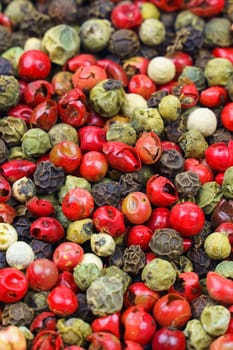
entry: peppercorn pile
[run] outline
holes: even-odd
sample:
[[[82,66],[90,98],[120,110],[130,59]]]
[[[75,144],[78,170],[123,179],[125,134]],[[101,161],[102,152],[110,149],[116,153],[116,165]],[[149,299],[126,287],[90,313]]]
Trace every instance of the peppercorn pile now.
[[[189,350],[216,350],[233,349],[233,88],[233,2],[220,0],[142,0],[128,1],[106,0],[2,0],[0,6],[0,349],[27,350]]]

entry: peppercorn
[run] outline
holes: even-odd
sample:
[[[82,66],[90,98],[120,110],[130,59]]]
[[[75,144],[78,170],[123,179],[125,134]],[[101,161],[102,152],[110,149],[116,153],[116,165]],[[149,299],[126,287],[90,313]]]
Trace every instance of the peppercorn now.
[[[205,250],[201,248],[192,247],[188,250],[187,255],[187,256],[191,261],[193,265],[193,271],[197,273],[200,276],[204,276],[207,272],[212,270],[215,268],[216,264],[214,260],[213,260],[206,254]]]
[[[140,45],[139,39],[137,35],[133,30],[129,29],[121,29],[114,31],[110,38],[109,42],[108,49],[111,53],[118,56],[122,59],[132,57],[137,55],[139,51]]]
[[[89,52],[94,52],[92,53],[98,52],[104,49],[108,44],[110,40],[112,30],[111,23],[111,22],[106,19],[101,19],[93,18],[95,19],[90,19],[86,21],[81,25],[79,35],[80,33],[80,37],[81,43],[85,49]]]
[[[231,245],[229,241],[228,237],[225,233],[221,232],[212,232],[206,239],[204,245],[205,251],[210,258],[216,260],[221,260],[225,259],[229,257],[231,252]]]
[[[131,119],[136,109],[140,109],[142,110],[147,108],[147,102],[145,99],[145,98],[138,94],[134,93],[127,93],[125,94],[125,98],[124,100],[121,108],[121,112],[126,116]]]
[[[66,194],[68,192],[72,189],[76,188],[80,188],[85,189],[90,192],[91,192],[91,184],[84,178],[71,175],[67,175],[65,178],[65,182],[60,188],[58,192],[59,203],[62,203],[62,201]]]
[[[179,256],[183,253],[183,240],[179,233],[175,230],[168,228],[163,228],[159,229],[156,229],[149,243],[150,248],[158,257],[163,258],[168,260],[173,259]]]
[[[118,278],[122,282],[123,286],[123,293],[125,293],[132,280],[133,279],[129,276],[130,275],[118,267],[113,265],[107,267],[102,270],[102,275],[105,276],[110,276],[108,277],[114,276]]]
[[[77,130],[72,126],[68,124],[64,123],[57,123],[49,129],[48,133],[48,137],[49,135],[51,145],[53,146],[63,141],[70,141],[74,143],[78,144],[79,140]]]
[[[225,307],[221,305],[206,305],[201,314],[200,320],[205,331],[212,336],[219,336],[225,333],[228,327],[231,316],[230,311]]]
[[[5,9],[4,14],[9,17],[12,23],[15,27],[21,23],[23,20],[24,22],[25,17],[33,11],[35,10],[34,6],[33,5],[30,1],[24,0],[20,0],[16,2],[10,2],[8,6]]]
[[[204,350],[208,349],[210,345],[213,340],[213,337],[208,334],[203,327],[201,321],[199,320],[194,319],[189,321],[188,321],[184,330],[184,334],[185,334],[188,347],[193,349],[194,350]]]
[[[25,216],[17,216],[14,220],[12,225],[13,225],[16,230],[18,234],[18,240],[21,241],[28,243],[31,241],[30,230],[30,225],[31,223],[29,219]]]
[[[129,247],[124,250],[123,257],[123,265],[122,270],[130,274],[134,275],[138,274],[140,270],[142,270],[145,265],[145,255],[143,251],[139,245],[130,245]]]
[[[180,172],[175,176],[174,183],[179,193],[183,198],[188,197],[195,197],[197,194],[201,186],[200,182],[199,177],[195,172],[191,171],[183,171],[185,172]]]
[[[7,159],[9,155],[9,151],[7,146],[3,139],[0,139],[0,165],[6,162]]]
[[[5,27],[4,26],[0,26],[0,53],[2,53],[9,49],[11,46],[12,39],[12,35],[10,31]]]
[[[32,321],[34,316],[34,312],[33,308],[28,305],[27,303],[21,301],[16,303],[12,304],[5,305],[2,312],[2,325],[5,327],[9,325],[13,325],[17,326],[17,327],[26,325],[30,325]]]
[[[66,238],[70,241],[75,243],[82,244],[89,240],[93,232],[93,221],[90,217],[85,219],[77,220],[70,223],[69,224],[67,228],[67,234]]]
[[[148,75],[155,83],[160,84],[165,84],[172,80],[175,76],[176,71],[175,66],[175,64],[169,59],[165,57],[158,56],[151,59],[148,65],[147,73]]]
[[[157,109],[153,108],[148,108],[144,109],[136,108],[133,113],[133,114],[131,118],[131,124],[138,134],[143,131],[152,131],[158,134],[159,135],[163,132],[164,128],[164,122]]]
[[[53,253],[52,246],[50,243],[44,242],[40,240],[34,239],[31,240],[30,245],[32,248],[36,259],[45,258],[49,259],[50,258],[51,258]]]
[[[139,37],[143,44],[150,46],[158,45],[165,40],[165,28],[163,24],[160,20],[153,18],[147,18],[149,19],[145,19],[139,27]]]
[[[232,76],[233,72],[233,66],[231,62],[227,59],[225,58],[221,58],[217,57],[217,58],[210,59],[207,63],[204,69],[204,75],[207,80],[209,86],[219,85],[222,86],[226,86],[230,77]]]
[[[10,245],[18,240],[18,236],[17,232],[14,227],[10,224],[1,222],[0,225],[0,231],[1,235],[0,244],[0,250],[7,250],[7,249]]]
[[[206,220],[205,219],[204,225],[202,229],[197,235],[193,236],[194,243],[194,247],[197,248],[203,247],[205,240],[207,237],[212,231],[212,229],[210,221]]]
[[[61,0],[52,0],[48,5],[48,14],[53,21],[57,24],[65,23],[70,24],[74,24],[76,19],[77,13],[77,5],[75,1],[73,0],[67,0],[65,3]]]
[[[30,290],[26,295],[24,299],[24,302],[32,307],[35,313],[39,314],[44,311],[48,311],[48,307],[47,300],[48,292],[46,291],[35,292]]]
[[[12,243],[8,248],[6,252],[6,260],[9,266],[14,267],[18,269],[23,270],[29,266],[29,265],[34,259],[35,258],[33,250],[26,242],[21,241],[17,241],[17,242]]]
[[[116,207],[117,207],[119,203],[121,198],[120,195],[120,185],[118,182],[110,180],[109,181],[105,180],[103,181],[93,185],[92,188],[92,195],[96,204],[96,205],[100,206],[105,205],[110,205]]]
[[[231,46],[232,44],[231,26],[231,22],[229,19],[225,18],[212,18],[206,23],[204,31],[205,37],[205,45],[208,47],[224,47]]]
[[[203,135],[200,131],[192,129],[186,132],[178,138],[179,145],[183,151],[184,153],[184,157],[187,158],[202,158],[204,155],[205,150],[207,149],[208,145]]]
[[[173,121],[178,119],[181,111],[181,103],[177,96],[171,95],[166,95],[168,96],[164,96],[159,103],[158,108],[161,115],[163,119],[170,121]]]
[[[25,176],[15,181],[12,186],[12,195],[17,201],[21,203],[25,203],[31,198],[36,195],[36,188],[34,182],[29,178]]]
[[[63,184],[65,179],[65,175],[63,170],[62,167],[57,167],[53,165],[50,161],[42,161],[37,164],[37,165],[36,169],[33,175],[34,182],[38,189],[41,193],[52,193],[58,190],[62,184]]]
[[[197,200],[197,204],[201,207],[206,214],[211,214],[212,212],[223,196],[223,193],[221,188],[219,184],[218,184],[214,181],[210,181],[202,185],[198,194]]]
[[[205,23],[204,19],[194,13],[193,13],[189,10],[183,10],[178,13],[175,19],[175,30],[178,31],[183,28],[190,26],[200,31],[203,31],[205,27]]]
[[[216,266],[215,270],[218,274],[227,278],[231,278],[231,280],[233,275],[232,273],[233,269],[232,271],[233,265],[233,261],[229,261],[225,260],[221,262]]]
[[[202,295],[195,299],[191,302],[191,306],[192,314],[193,318],[198,319],[200,319],[201,314],[204,309],[207,305],[215,305],[215,301],[208,296],[204,294],[202,294]]]
[[[187,79],[192,81],[195,85],[198,91],[199,91],[203,90],[206,86],[205,76],[203,71],[201,68],[194,66],[185,66],[183,69],[181,74],[179,75],[178,82],[182,82],[183,79]]]
[[[82,346],[86,343],[88,336],[92,333],[92,329],[90,325],[86,322],[81,319],[72,317],[67,319],[62,318],[57,321],[56,327],[59,333],[62,337],[65,343],[71,345],[77,345]]]
[[[83,264],[79,264],[74,268],[73,273],[74,280],[77,285],[79,289],[83,291],[87,289],[96,278],[100,276],[100,270],[95,263],[85,263],[87,264],[81,263]]]
[[[136,142],[137,138],[136,132],[134,128],[128,123],[122,122],[118,122],[110,125],[108,130],[107,131],[106,136],[106,140],[109,141],[120,141],[132,146],[134,146]]]
[[[174,149],[169,149],[163,151],[159,160],[160,172],[161,175],[169,178],[173,178],[179,173],[183,170],[184,163],[184,159],[180,152]]]
[[[115,249],[115,242],[113,238],[113,237],[108,234],[104,233],[100,233],[96,234],[92,234],[90,239],[91,249],[97,256],[104,257],[111,255],[114,251]]]

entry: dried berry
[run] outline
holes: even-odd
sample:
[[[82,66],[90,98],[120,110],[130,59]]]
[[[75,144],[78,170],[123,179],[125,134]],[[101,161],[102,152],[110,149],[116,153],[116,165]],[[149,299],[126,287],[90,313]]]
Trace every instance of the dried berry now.
[[[145,254],[139,245],[131,245],[131,246],[127,248],[124,250],[123,259],[123,265],[122,270],[130,274],[135,275],[139,273],[143,268],[145,265]]]
[[[37,164],[37,166],[35,172],[33,176],[35,184],[38,188],[41,193],[52,193],[59,190],[59,189],[64,182],[65,178],[65,175],[63,170],[62,167],[57,167],[53,165],[50,161],[42,161]]]
[[[2,324],[3,326],[14,325],[19,327],[21,326],[25,326],[30,325],[34,317],[34,311],[32,307],[29,307],[27,303],[23,302],[16,302],[18,303],[10,304],[6,304],[3,309],[1,317],[2,319]]]
[[[104,181],[93,185],[92,188],[92,195],[96,204],[96,205],[100,206],[105,205],[110,205],[116,207],[117,207],[119,203],[121,198],[120,195],[120,186],[117,181],[113,181],[109,180],[111,181]]]
[[[165,229],[156,229],[149,243],[150,248],[158,257],[170,260],[175,258],[183,253],[183,240],[179,233],[176,230],[168,228],[163,228]]]

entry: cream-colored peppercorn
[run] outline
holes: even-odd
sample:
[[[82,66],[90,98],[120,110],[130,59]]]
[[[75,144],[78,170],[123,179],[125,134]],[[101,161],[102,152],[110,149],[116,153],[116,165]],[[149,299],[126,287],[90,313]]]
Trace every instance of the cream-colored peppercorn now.
[[[225,307],[221,305],[206,305],[201,314],[200,320],[205,331],[212,336],[218,336],[222,335],[226,333],[231,318],[231,314],[229,310]]]
[[[100,270],[104,269],[103,268],[103,263],[101,259],[102,258],[100,258],[96,255],[92,253],[85,253],[81,262],[79,263],[82,264],[87,264],[92,263],[96,264],[96,265],[99,269]]]
[[[230,256],[231,252],[231,245],[229,241],[228,237],[225,233],[221,232],[215,232],[213,233],[212,233],[208,236],[207,237],[204,243],[204,248],[206,253],[211,259],[218,260],[222,260]]]
[[[11,225],[7,223],[0,223],[0,250],[7,250],[8,247],[12,244],[18,240],[18,235],[16,229]]]
[[[142,109],[146,109],[148,106],[147,107],[147,102],[143,97],[138,94],[132,93],[129,93],[125,94],[125,99],[122,106],[121,111],[124,116],[131,118],[136,108]]]
[[[210,136],[211,135],[216,131],[217,125],[217,118],[215,114],[212,110],[208,108],[202,107],[203,108],[198,108],[191,112],[187,120],[187,129],[189,130],[194,129],[199,131],[206,137]]]
[[[34,182],[29,178],[27,178],[26,176],[21,178],[20,179],[15,181],[12,186],[12,195],[15,199],[21,203],[24,203],[31,198],[36,195],[36,188]]]
[[[176,72],[175,64],[168,58],[162,56],[158,56],[151,59],[148,65],[147,73],[150,78],[156,83],[162,85],[160,84],[165,84],[172,80],[175,76]]]
[[[31,37],[27,39],[24,45],[24,51],[33,50],[42,50],[42,42],[39,38],[35,37]]]
[[[22,270],[28,267],[35,257],[33,250],[30,245],[23,241],[18,241],[13,243],[8,247],[8,248],[6,252],[6,260],[9,266],[12,267]]]
[[[96,234],[93,234],[91,237],[90,244],[91,242],[91,248],[94,253],[99,256],[104,257],[110,256],[115,250],[116,245],[114,240],[113,237],[108,234],[104,233],[100,233]]]

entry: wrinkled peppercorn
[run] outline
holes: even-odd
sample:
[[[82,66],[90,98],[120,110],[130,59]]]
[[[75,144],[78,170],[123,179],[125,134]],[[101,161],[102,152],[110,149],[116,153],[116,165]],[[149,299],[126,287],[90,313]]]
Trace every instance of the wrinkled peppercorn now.
[[[3,326],[14,325],[19,327],[22,326],[26,325],[26,326],[30,325],[32,321],[34,316],[34,312],[33,308],[28,305],[27,303],[23,302],[17,302],[17,303],[5,305],[2,312],[1,317]]]
[[[163,151],[159,161],[160,170],[160,174],[169,178],[173,178],[179,173],[183,170],[184,160],[184,159],[180,152],[174,149],[169,149]]]
[[[129,29],[121,29],[117,30],[111,35],[108,48],[111,53],[118,56],[123,59],[131,57],[137,55],[140,47],[140,43],[137,35],[133,30]]]
[[[123,258],[123,268],[122,266],[123,271],[124,271],[132,275],[135,275],[139,273],[141,269],[145,266],[145,255],[143,251],[139,245],[131,245],[130,247],[125,249],[124,251]]]
[[[194,248],[189,249],[187,253],[188,258],[190,259],[193,265],[194,272],[196,272],[199,276],[203,276],[204,275],[209,271],[214,269],[216,265],[216,262],[208,257],[208,256],[202,248],[198,248],[192,247]]]
[[[142,175],[138,172],[133,172],[131,173],[127,173],[120,175],[119,181],[120,193],[121,197],[124,197],[131,192],[138,191],[140,191],[142,187]]]
[[[171,260],[179,256],[183,253],[183,240],[179,233],[175,230],[169,228],[165,228],[163,229],[159,229],[155,230],[153,235],[149,243],[149,246],[151,249],[158,257],[166,259]]]
[[[51,162],[47,161],[38,162],[35,172],[33,176],[35,184],[38,188],[38,190],[42,193],[52,193],[59,190],[59,189],[64,182],[65,178],[64,170],[60,167],[58,167],[54,166]]]
[[[119,203],[121,198],[120,195],[120,186],[117,182],[113,181],[104,181],[104,182],[92,185],[92,195],[96,204],[96,205],[100,206],[105,205],[110,205],[116,207],[117,207]]]
[[[213,299],[212,299],[208,296],[204,294],[202,294],[202,295],[195,299],[191,302],[191,307],[193,319],[194,318],[200,319],[201,314],[206,305],[215,305],[215,303]]]
[[[34,239],[33,239],[30,244],[30,245],[32,248],[35,255],[36,259],[44,258],[48,258],[48,259],[52,257],[53,251],[52,245],[49,243],[44,242],[40,240]]]

